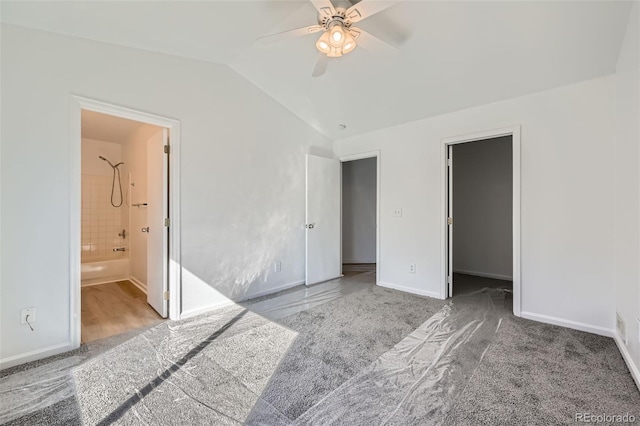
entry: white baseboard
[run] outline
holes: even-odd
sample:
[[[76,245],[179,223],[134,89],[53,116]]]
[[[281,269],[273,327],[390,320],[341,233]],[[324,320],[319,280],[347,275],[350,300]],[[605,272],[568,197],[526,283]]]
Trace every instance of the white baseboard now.
[[[379,286],[400,291],[413,294],[425,296],[440,299],[442,299],[440,292],[434,292],[422,290],[411,287],[388,283],[380,281],[378,283]]]
[[[617,333],[614,334],[614,340],[635,382],[639,390],[640,388],[640,371],[634,361],[626,346],[623,341]]]
[[[301,285],[305,284],[305,280],[301,280],[293,282],[284,284],[279,286],[269,289],[254,293],[250,293],[246,295],[242,298],[242,301],[271,294],[284,290]]]
[[[453,272],[463,274],[481,277],[488,278],[504,280],[510,281],[514,280],[512,276],[496,274],[483,272],[464,270],[458,269],[454,269]],[[454,284],[455,286],[455,281]]]
[[[128,280],[144,293],[147,294],[146,285],[134,277],[133,276],[129,276]]]
[[[587,324],[555,317],[522,311],[520,316],[523,318],[545,323],[556,325],[572,329],[608,337],[614,337],[615,331],[612,329]]]
[[[202,314],[210,312],[224,307],[231,306],[235,304],[235,302],[229,299],[222,301],[202,307],[197,308],[181,312],[180,317],[181,320],[193,317]]]
[[[55,345],[5,358],[0,360],[0,371],[14,366],[41,359],[61,353],[69,351],[74,349],[70,342],[66,342],[61,344]]]
[[[246,295],[245,295],[241,301],[236,302],[230,299],[228,299],[212,304],[202,307],[182,312],[179,319],[184,319],[209,312],[235,304],[245,300],[270,294],[300,285],[306,282],[302,280],[288,283],[263,291]]]

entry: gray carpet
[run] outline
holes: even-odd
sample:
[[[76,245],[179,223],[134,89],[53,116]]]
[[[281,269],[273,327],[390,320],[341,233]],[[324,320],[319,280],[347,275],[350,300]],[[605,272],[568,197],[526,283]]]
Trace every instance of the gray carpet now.
[[[448,412],[452,402],[462,391],[500,325],[504,310],[495,304],[494,299],[504,301],[504,293],[484,290],[449,303],[392,348],[360,371],[297,419],[293,424],[355,424],[359,425],[382,424],[438,424]]]
[[[457,399],[444,424],[449,425],[510,425],[517,424],[540,425],[575,424],[574,417],[576,413],[584,413],[617,415],[632,414],[640,422],[640,395],[622,357],[612,339],[556,326],[543,324],[510,316],[504,321],[498,334],[462,394]]]
[[[84,362],[100,355],[150,328],[144,327],[139,329],[82,345],[79,349],[13,367],[0,371],[0,424],[21,425],[62,424],[80,424],[80,418],[75,393],[75,387],[71,374],[72,369]]]
[[[12,425],[58,424],[246,424],[265,425],[320,424],[444,424],[448,425],[505,424],[573,424],[576,412],[619,414],[632,413],[640,419],[640,395],[612,339],[512,317],[509,293],[490,289],[473,294],[473,282],[463,295],[446,302],[385,289],[373,285],[374,275],[369,272],[311,288],[298,288],[184,321],[170,322],[78,352],[3,372],[0,381],[0,391],[7,391],[7,384],[25,372],[75,356],[85,357],[81,364],[72,368],[75,397],[65,397],[66,389],[61,389],[59,401],[10,421]]]
[[[318,307],[280,320],[280,324],[299,333],[297,338],[273,375],[261,397],[290,419],[295,419],[348,379],[392,347],[435,313],[444,305],[443,301],[415,296],[370,285],[364,290],[354,293]]]
[[[77,402],[75,397],[68,397],[48,406],[11,421],[2,424],[9,426],[33,425],[62,426],[81,426],[80,414]]]
[[[478,290],[483,288],[508,289],[512,289],[513,285],[512,281],[474,276],[464,274],[454,273],[453,280],[453,293],[454,297],[464,295]]]

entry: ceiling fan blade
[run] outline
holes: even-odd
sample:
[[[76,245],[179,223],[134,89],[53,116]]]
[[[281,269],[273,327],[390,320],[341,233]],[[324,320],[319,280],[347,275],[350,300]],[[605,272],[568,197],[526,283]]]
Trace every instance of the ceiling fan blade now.
[[[305,27],[283,32],[265,36],[258,38],[258,42],[262,44],[266,44],[275,42],[295,37],[302,36],[325,30],[322,26],[318,25],[313,25],[311,26]]]
[[[346,18],[353,23],[356,23],[382,11],[398,3],[394,1],[364,0],[363,0],[346,9]]]
[[[321,17],[331,17],[335,15],[335,9],[332,4],[330,0],[310,0],[318,12]]]
[[[377,53],[393,54],[397,54],[400,52],[396,47],[365,31],[360,28],[352,27],[349,31],[356,41],[357,46],[362,47],[363,49]]]
[[[325,55],[327,54],[321,53],[319,53],[316,63],[313,70],[312,75],[314,77],[318,77],[324,74],[327,68],[327,66],[329,62],[329,57]]]

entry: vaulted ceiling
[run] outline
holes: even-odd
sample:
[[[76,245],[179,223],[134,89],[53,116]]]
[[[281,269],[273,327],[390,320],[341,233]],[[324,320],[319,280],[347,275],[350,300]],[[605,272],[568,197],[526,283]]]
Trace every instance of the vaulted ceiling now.
[[[501,1],[399,1],[388,9],[363,21],[359,26],[398,47],[397,54],[360,48],[330,63],[326,74],[317,78],[310,77],[318,53],[314,44],[319,34],[311,35],[267,45],[256,43],[257,37],[317,23],[317,12],[309,1],[240,1],[48,2],[1,1],[1,20],[5,23],[228,65],[327,136],[338,138],[526,94],[613,73],[632,3],[612,1]],[[346,130],[339,129],[338,124],[346,124]]]

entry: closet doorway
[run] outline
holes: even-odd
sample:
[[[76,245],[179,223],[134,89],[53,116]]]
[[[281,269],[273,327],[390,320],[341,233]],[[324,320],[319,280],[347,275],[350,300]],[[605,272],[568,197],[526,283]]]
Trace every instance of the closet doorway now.
[[[520,316],[521,306],[520,265],[520,127],[514,127],[442,139],[443,161],[443,230],[442,234],[443,250],[443,285],[441,295],[445,298],[484,287],[511,287],[513,292],[513,311],[516,316]],[[460,158],[456,162],[456,152]]]

